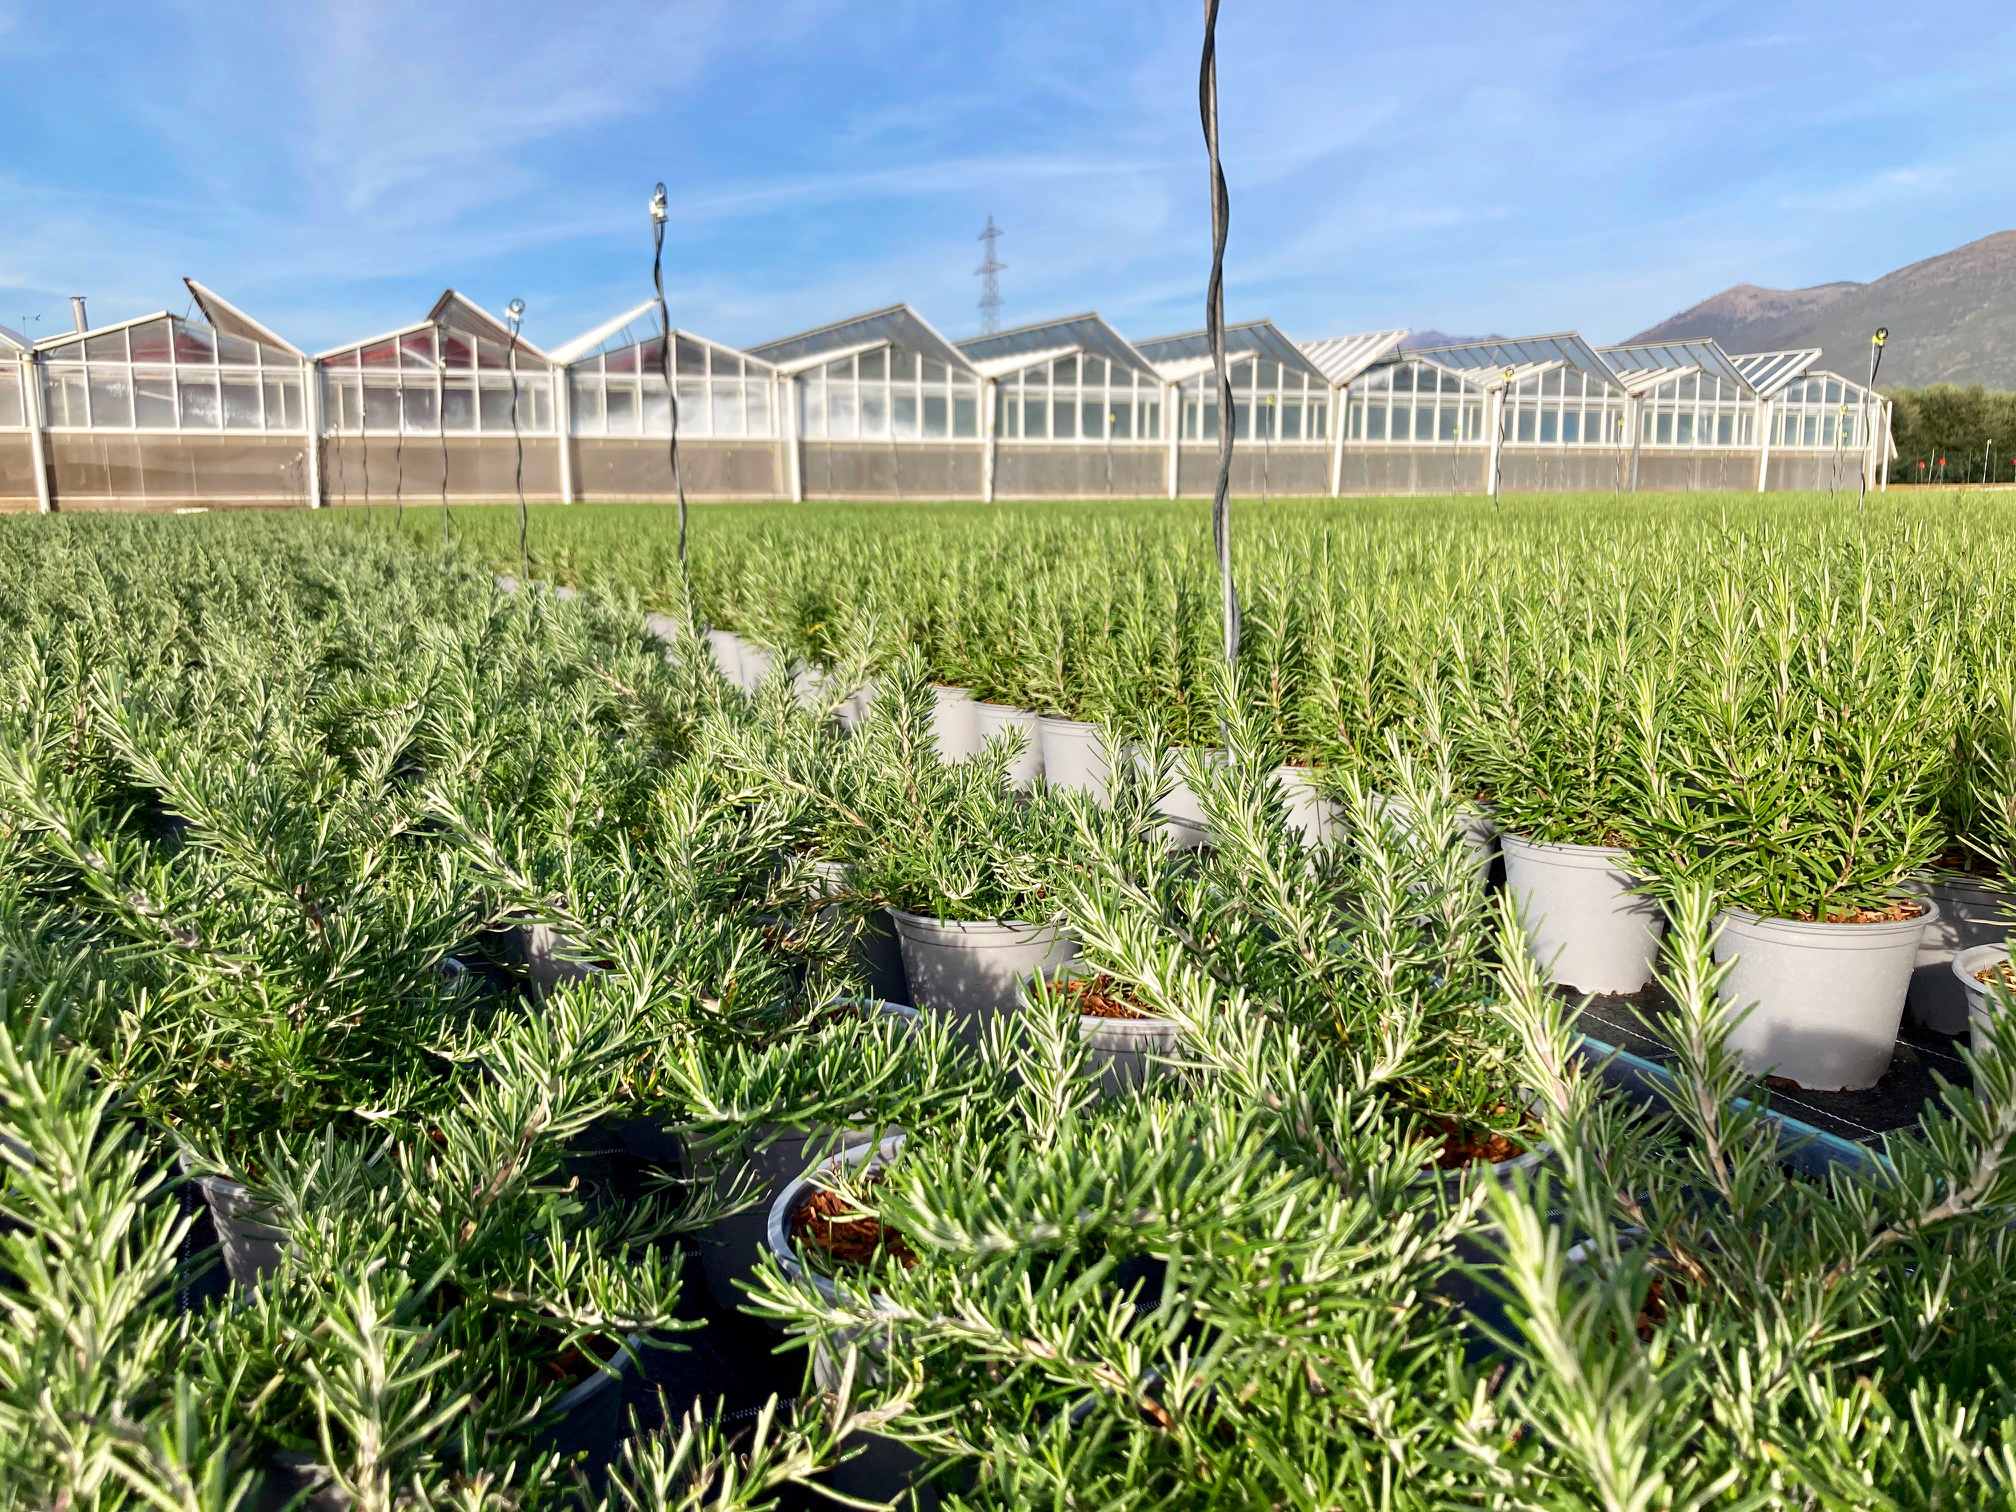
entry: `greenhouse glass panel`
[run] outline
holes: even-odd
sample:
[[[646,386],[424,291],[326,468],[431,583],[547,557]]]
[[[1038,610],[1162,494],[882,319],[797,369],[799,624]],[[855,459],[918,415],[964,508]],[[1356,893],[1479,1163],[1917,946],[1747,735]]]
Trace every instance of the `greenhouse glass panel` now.
[[[409,334],[400,340],[401,363],[406,369],[420,371],[431,370],[434,366],[434,346],[432,330]]]
[[[1672,444],[1673,414],[1669,411],[1662,409],[1655,416],[1653,443],[1662,446]]]
[[[256,367],[259,362],[259,351],[257,345],[250,340],[221,331],[214,335],[219,364],[242,367]]]
[[[1131,439],[1133,434],[1134,406],[1130,399],[1120,401],[1111,408],[1109,423],[1111,438],[1119,440]]]
[[[944,384],[947,380],[947,365],[939,360],[927,357],[922,361],[922,380],[926,385]]]
[[[656,438],[670,437],[672,428],[671,404],[663,382],[652,384],[647,381],[640,389],[637,410],[636,430],[638,434]],[[682,411],[680,418],[682,434],[704,433],[705,416],[693,417]]]
[[[948,401],[944,394],[926,393],[923,398],[922,435],[928,439],[944,438],[948,433]]]
[[[1022,434],[1025,439],[1047,437],[1048,402],[1039,399],[1027,399],[1022,402]]]
[[[677,383],[678,420],[682,431],[690,430],[695,434],[706,434],[709,422],[709,410],[706,381],[697,379],[679,379]],[[647,406],[651,395],[659,387],[646,382]]]
[[[1581,412],[1576,409],[1569,409],[1562,412],[1560,440],[1563,445],[1576,445],[1580,439],[1580,428]]]
[[[89,401],[92,424],[98,427],[129,429],[134,425],[134,413],[130,383],[122,370],[103,368],[93,365],[89,378]]]
[[[476,402],[474,381],[469,379],[451,380],[443,386],[441,429],[450,433],[466,433],[476,430]]]
[[[256,377],[243,379],[227,377],[222,384],[222,410],[224,427],[229,430],[257,431],[263,428],[260,386]]]
[[[438,409],[436,391],[430,386],[413,385],[405,389],[403,397],[403,421],[406,432],[416,434],[433,434],[438,428]]]
[[[1434,423],[1435,409],[1432,405],[1422,404],[1415,410],[1414,439],[1418,441],[1432,441],[1434,437]],[[1527,410],[1526,414],[1530,417],[1531,412]]]
[[[366,369],[390,369],[396,367],[398,362],[398,349],[396,343],[388,341],[363,348],[359,354],[360,365]]]
[[[173,328],[174,360],[181,365],[212,366],[215,361],[215,349],[209,332],[203,328],[186,324],[175,324]]]
[[[887,350],[880,348],[858,354],[858,376],[864,382],[885,381],[887,373]]]
[[[513,391],[508,381],[502,383],[485,381],[480,388],[480,429],[485,432],[511,433],[514,428]],[[367,396],[367,428],[374,423],[370,421],[370,402]],[[522,420],[516,427],[522,431]]]
[[[815,379],[799,384],[799,430],[802,437],[808,439],[823,439],[826,434],[826,407],[825,384]]]
[[[1515,439],[1522,443],[1532,443],[1535,439],[1535,410],[1521,406],[1517,412],[1516,433]]]
[[[746,433],[753,437],[769,437],[773,435],[770,419],[770,386],[767,381],[751,379],[746,382]]]
[[[1075,386],[1078,382],[1078,364],[1075,355],[1056,359],[1052,367],[1052,381],[1055,386],[1064,387]]]
[[[978,399],[970,394],[955,394],[953,401],[953,436],[960,438],[971,438],[978,435]]]
[[[893,392],[891,398],[891,433],[896,439],[915,440],[918,434],[917,399],[914,392],[906,389]]]
[[[705,377],[707,372],[707,350],[703,345],[683,336],[677,336],[675,340],[675,375],[679,377]]]
[[[1808,413],[1803,419],[1803,445],[1810,448],[1818,445],[1818,416]]]
[[[128,359],[125,331],[115,331],[88,338],[83,344],[83,356],[94,363],[125,363]],[[65,350],[75,351],[73,347]]]
[[[1387,438],[1388,406],[1381,404],[1370,405],[1366,412],[1365,436],[1367,440],[1382,441]]]
[[[182,376],[179,382],[179,417],[181,426],[186,429],[218,429],[220,424],[220,403],[217,382],[213,379]]]
[[[174,360],[173,342],[169,322],[155,319],[133,328],[127,333],[133,362],[167,364]]]
[[[443,363],[448,369],[456,371],[469,371],[474,365],[474,350],[470,339],[451,330],[444,329],[441,333],[441,348]]]
[[[712,409],[711,432],[716,437],[741,437],[744,433],[744,413],[742,388],[739,381],[712,383]]]
[[[888,392],[883,386],[864,383],[860,390],[859,417],[860,438],[865,439],[888,439],[889,432]]]
[[[1300,402],[1291,400],[1283,403],[1280,412],[1280,434],[1283,441],[1294,441],[1302,439],[1302,407]],[[1450,417],[1453,422],[1455,412],[1451,410]]]
[[[368,431],[393,432],[399,428],[398,397],[396,388],[388,383],[366,381],[363,392],[364,429]],[[185,382],[184,393],[186,402],[187,386]],[[508,393],[505,399],[508,412]]]
[[[607,433],[611,435],[632,436],[640,434],[640,409],[639,391],[636,385],[612,380],[608,384],[606,392],[606,419]]]
[[[1677,446],[1692,446],[1694,438],[1694,414],[1690,411],[1684,411],[1675,416],[1674,441]]]
[[[604,434],[603,386],[600,380],[589,374],[576,371],[568,375],[570,395],[570,423],[573,434],[577,436],[593,436]]]
[[[1160,416],[1162,407],[1159,400],[1148,400],[1142,402],[1141,409],[1142,422],[1141,431],[1144,439],[1154,440],[1160,438]]]
[[[857,435],[856,412],[856,390],[852,384],[833,384],[828,386],[827,433],[832,439],[854,439]]]

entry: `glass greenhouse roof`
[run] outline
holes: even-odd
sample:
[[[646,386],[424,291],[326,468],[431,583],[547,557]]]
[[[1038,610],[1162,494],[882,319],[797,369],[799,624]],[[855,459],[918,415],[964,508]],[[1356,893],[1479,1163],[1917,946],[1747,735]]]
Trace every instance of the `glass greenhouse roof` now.
[[[1134,372],[1153,373],[1150,361],[1095,312],[1062,319],[1036,323],[1003,332],[967,339],[956,344],[982,376],[995,376],[1075,353],[1102,357]]]
[[[972,372],[970,360],[907,304],[900,304],[746,349],[747,353],[785,373],[794,373],[842,356],[889,345],[945,362],[960,371]]]
[[[1578,333],[1573,332],[1525,338],[1497,339],[1410,351],[1407,355],[1490,386],[1509,369],[1513,385],[1533,373],[1556,367],[1574,369],[1610,387],[1618,386],[1616,375]]]
[[[8,327],[0,326],[0,346],[18,352],[24,352],[32,349],[32,345],[26,337]]]
[[[558,347],[549,354],[555,363],[565,366],[591,362],[596,358],[626,352],[633,348],[649,348],[649,355],[655,358],[661,333],[656,299],[647,300]],[[756,367],[769,368],[773,365],[741,353],[736,349],[675,326],[671,330],[677,342],[696,344],[740,356]]]
[[[1735,355],[1729,358],[1750,387],[1761,397],[1770,398],[1807,373],[1822,356],[1821,348],[1764,353]]]
[[[220,333],[237,337],[302,358],[306,353],[242,311],[219,295],[193,279],[184,277],[184,282],[209,325]]]
[[[1602,349],[1599,354],[1617,375],[1619,384],[1636,393],[1691,372],[1732,382],[1742,394],[1753,391],[1749,380],[1712,339],[1691,340],[1616,346]]]
[[[1334,386],[1346,384],[1382,360],[1395,354],[1408,333],[1405,328],[1314,340],[1301,343],[1301,350]]]
[[[1226,326],[1224,336],[1227,361],[1254,356],[1270,358],[1320,381],[1325,375],[1270,321],[1262,320]],[[1212,366],[1207,331],[1200,330],[1135,342],[1134,347],[1166,380],[1179,381],[1207,370]]]
[[[316,355],[317,360],[336,359],[398,341],[402,337],[440,328],[476,339],[480,343],[494,343],[509,349],[513,343],[508,324],[450,288],[439,298],[423,320],[401,328],[327,350]],[[535,366],[550,366],[553,358],[521,335],[515,341],[515,353],[530,359]]]

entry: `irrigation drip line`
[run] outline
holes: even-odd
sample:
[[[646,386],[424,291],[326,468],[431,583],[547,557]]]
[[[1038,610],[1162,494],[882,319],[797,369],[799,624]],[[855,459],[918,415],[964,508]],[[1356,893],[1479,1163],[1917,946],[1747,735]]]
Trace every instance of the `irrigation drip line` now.
[[[1240,634],[1240,610],[1233,570],[1229,524],[1229,488],[1233,450],[1234,410],[1226,358],[1224,324],[1223,263],[1229,225],[1229,197],[1219,155],[1215,28],[1220,0],[1205,0],[1205,27],[1200,69],[1200,116],[1208,156],[1212,221],[1212,264],[1207,290],[1207,335],[1216,383],[1219,415],[1218,460],[1212,511],[1213,536],[1220,569],[1225,657],[1229,665],[1236,663]]]
[[[673,377],[673,341],[662,275],[662,251],[668,212],[666,185],[661,181],[655,185],[650,207],[654,245],[652,275],[661,328],[661,371],[666,388],[669,418],[668,457],[677,507],[677,558],[683,575],[686,571],[688,555],[688,516],[678,449],[678,402]]]

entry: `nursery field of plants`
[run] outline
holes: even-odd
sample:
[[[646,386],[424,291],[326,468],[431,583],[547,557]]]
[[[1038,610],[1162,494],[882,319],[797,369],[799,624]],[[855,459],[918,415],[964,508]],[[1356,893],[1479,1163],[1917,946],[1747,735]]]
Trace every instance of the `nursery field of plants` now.
[[[1205,505],[696,506],[686,567],[669,507],[533,509],[481,510],[0,520],[0,1506],[85,1508],[1468,1508],[1972,1508],[2016,1503],[2016,1045],[2003,1048],[2016,813],[2016,513],[1997,502],[1747,496],[1235,503],[1238,656],[1228,665]],[[1882,1084],[1903,1033],[1936,1037],[1968,1071],[1881,1143],[1817,1158],[1772,1098]],[[1635,1058],[1583,1034],[1584,995],[1642,1011]]]

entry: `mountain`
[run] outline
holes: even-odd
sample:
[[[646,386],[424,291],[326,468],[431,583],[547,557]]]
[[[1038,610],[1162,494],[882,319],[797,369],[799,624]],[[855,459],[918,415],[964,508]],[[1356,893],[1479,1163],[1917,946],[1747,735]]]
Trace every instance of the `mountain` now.
[[[1432,330],[1412,331],[1399,343],[1402,351],[1413,351],[1445,346],[1462,345],[1477,341],[1499,339],[1495,337],[1459,336]]]
[[[1834,282],[1797,290],[1774,290],[1746,284],[1734,286],[1631,338],[1633,342],[1711,337],[1732,353],[1820,347],[1823,366],[1851,377],[1866,377],[1870,337],[1879,326],[1889,330],[1879,382],[1882,386],[1915,387],[1935,382],[1980,383],[1993,388],[2016,389],[2016,231],[2004,231],[1897,270],[1869,283]]]

